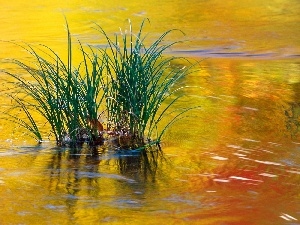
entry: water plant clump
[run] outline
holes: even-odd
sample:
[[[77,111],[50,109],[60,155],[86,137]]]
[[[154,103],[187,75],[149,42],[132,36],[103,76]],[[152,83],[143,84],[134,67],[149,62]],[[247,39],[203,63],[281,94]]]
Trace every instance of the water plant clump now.
[[[98,111],[103,98],[101,95],[103,88],[100,81],[104,64],[102,60],[95,55],[91,59],[82,48],[83,61],[78,67],[73,67],[72,56],[72,45],[70,32],[68,28],[68,59],[66,63],[51,49],[46,46],[42,46],[38,49],[28,45],[24,47],[33,57],[35,62],[35,66],[30,66],[18,60],[13,60],[13,62],[23,69],[30,77],[8,72],[9,75],[16,79],[17,92],[9,94],[17,104],[12,108],[21,107],[22,111],[26,113],[28,121],[26,121],[14,116],[12,117],[10,111],[6,112],[10,119],[12,118],[20,125],[26,128],[40,143],[43,139],[40,129],[32,114],[39,114],[39,117],[44,118],[51,129],[51,132],[54,136],[58,146],[68,145],[73,146],[86,142],[93,145],[103,143],[102,131],[95,121],[98,121]]]
[[[129,20],[129,30],[115,35],[114,39],[110,38],[99,25],[98,29],[105,37],[109,46],[106,52],[103,54],[108,55],[108,74],[110,81],[110,87],[106,93],[107,110],[109,113],[110,128],[119,132],[119,140],[130,146],[137,146],[144,145],[146,140],[151,140],[153,136],[156,136],[156,140],[160,140],[167,127],[175,121],[180,116],[182,112],[175,116],[164,129],[158,132],[157,129],[158,124],[169,109],[181,96],[179,95],[163,107],[163,103],[173,95],[178,90],[174,90],[174,85],[180,82],[190,71],[190,67],[182,67],[180,68],[172,67],[172,63],[176,60],[187,60],[183,58],[173,57],[164,57],[163,52],[178,42],[173,42],[164,44],[164,39],[172,30],[165,32],[147,48],[144,43],[146,36],[143,36],[142,32],[145,21],[142,23],[138,32],[134,34]]]
[[[72,55],[72,44],[71,35],[68,28],[68,59],[66,63],[50,48],[46,46],[36,49],[29,45],[24,48],[34,57],[36,66],[30,66],[18,60],[12,60],[30,75],[31,81],[18,74],[6,72],[18,81],[14,84],[19,87],[18,92],[10,95],[17,105],[25,114],[27,119],[20,119],[8,113],[9,117],[28,130],[38,141],[42,141],[42,135],[39,127],[33,116],[33,111],[47,121],[58,145],[62,146],[66,145],[75,146],[85,143],[92,145],[101,145],[105,142],[111,143],[119,148],[126,149],[132,149],[151,144],[160,142],[163,135],[168,127],[180,118],[182,114],[192,108],[171,110],[175,103],[184,95],[179,93],[181,80],[191,72],[192,65],[186,59],[172,56],[168,57],[163,55],[164,51],[178,42],[164,43],[164,39],[172,30],[165,32],[147,48],[144,42],[146,37],[142,31],[146,20],[144,20],[136,34],[129,20],[130,30],[116,34],[113,39],[97,24],[97,29],[107,42],[107,48],[99,48],[88,45],[84,47],[79,41],[79,47],[82,57],[82,61],[76,68],[73,64]],[[161,129],[159,125],[168,114],[180,110],[177,114],[167,121]],[[178,60],[183,60],[190,66],[178,68],[171,65]],[[105,123],[99,120],[100,116],[106,119]]]

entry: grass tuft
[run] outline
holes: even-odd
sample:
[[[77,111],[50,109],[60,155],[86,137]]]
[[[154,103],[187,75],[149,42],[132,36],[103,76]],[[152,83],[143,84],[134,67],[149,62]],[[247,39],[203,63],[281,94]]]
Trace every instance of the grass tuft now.
[[[164,55],[165,51],[179,42],[164,43],[165,38],[172,32],[181,32],[176,30],[169,30],[164,33],[148,47],[144,44],[147,35],[143,35],[143,29],[147,20],[143,20],[138,31],[134,32],[131,22],[129,20],[129,30],[110,37],[98,24],[96,28],[105,39],[107,43],[107,48],[98,48],[90,46],[84,46],[78,41],[78,45],[82,55],[82,62],[75,68],[72,56],[72,38],[67,24],[68,59],[66,63],[51,48],[42,45],[38,48],[34,48],[30,45],[23,47],[34,59],[36,67],[30,66],[18,60],[12,60],[30,76],[30,82],[21,75],[7,72],[11,76],[17,80],[18,92],[11,96],[26,115],[27,120],[22,120],[13,116],[9,117],[20,125],[26,128],[37,140],[42,141],[42,135],[32,113],[33,111],[46,120],[49,125],[58,145],[62,146],[67,145],[76,146],[85,142],[91,145],[102,145],[105,139],[122,149],[135,149],[147,145],[158,144],[166,130],[185,113],[194,107],[174,110],[176,102],[183,96],[181,82],[191,72],[194,65],[184,58]],[[106,127],[99,120],[100,113],[106,120]],[[177,67],[179,61],[185,61],[181,64],[190,66]],[[166,117],[170,122],[162,122]]]

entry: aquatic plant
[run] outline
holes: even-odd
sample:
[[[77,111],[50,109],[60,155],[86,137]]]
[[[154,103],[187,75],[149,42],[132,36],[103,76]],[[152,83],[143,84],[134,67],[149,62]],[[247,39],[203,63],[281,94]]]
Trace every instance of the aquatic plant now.
[[[68,60],[66,64],[53,50],[46,46],[36,49],[29,45],[24,48],[34,57],[36,64],[36,68],[28,65],[18,60],[12,61],[28,73],[30,76],[30,80],[21,75],[8,72],[5,72],[17,80],[18,94],[23,93],[22,99],[14,97],[18,106],[22,108],[30,122],[14,117],[17,123],[33,133],[38,141],[42,141],[42,136],[30,112],[35,111],[49,123],[58,145],[64,145],[66,144],[75,145],[86,141],[92,144],[96,143],[98,144],[103,142],[99,129],[94,125],[93,121],[97,120],[97,115],[102,99],[100,92],[102,89],[100,80],[102,75],[103,62],[95,54],[91,59],[81,46],[83,58],[83,62],[75,69],[72,64],[72,45],[70,32],[68,28]],[[83,76],[79,73],[84,70]]]
[[[173,123],[183,113],[191,109],[184,109],[178,114],[160,131],[157,130],[158,125],[165,114],[178,99],[183,96],[179,95],[166,104],[166,100],[173,96],[180,88],[174,90],[174,85],[176,84],[190,72],[193,65],[184,58],[171,56],[171,57],[163,56],[164,51],[179,42],[164,43],[164,38],[174,30],[170,30],[164,33],[147,48],[144,43],[146,36],[141,35],[146,20],[144,19],[137,34],[133,32],[131,23],[129,20],[129,30],[115,35],[113,40],[100,26],[96,26],[102,35],[104,35],[108,43],[108,47],[107,51],[102,51],[107,57],[107,71],[110,81],[110,86],[106,93],[106,98],[109,124],[109,128],[117,132],[119,136],[119,140],[122,141],[124,146],[133,146],[137,147],[145,144],[145,141],[151,141],[155,135],[155,140],[159,142],[167,127]],[[172,66],[176,60],[183,60],[191,66],[178,68]]]
[[[163,55],[165,51],[178,42],[164,43],[164,38],[175,30],[170,30],[164,33],[147,48],[144,43],[146,36],[141,35],[146,20],[144,19],[136,35],[133,31],[131,23],[129,20],[130,29],[115,35],[113,40],[98,24],[96,29],[102,34],[107,42],[107,48],[98,48],[89,45],[85,47],[79,42],[79,47],[82,54],[82,62],[75,68],[72,59],[72,43],[70,31],[67,24],[68,38],[68,59],[66,63],[51,48],[42,45],[38,48],[34,48],[30,45],[23,47],[34,57],[36,66],[30,66],[18,60],[12,60],[30,75],[31,81],[18,74],[6,72],[17,80],[16,84],[20,89],[17,94],[11,95],[17,104],[27,116],[27,121],[14,117],[10,117],[33,134],[37,140],[42,141],[42,136],[36,121],[34,120],[32,112],[37,113],[47,121],[50,126],[58,145],[66,145],[75,146],[84,142],[94,145],[102,145],[105,138],[118,147],[131,149],[159,143],[164,133],[169,126],[179,119],[181,115],[192,108],[171,110],[172,106],[184,95],[178,93],[182,88],[179,84],[184,77],[191,72],[192,64],[184,58],[172,56],[168,57]],[[179,112],[160,129],[159,126],[168,111],[173,115],[175,111]],[[187,67],[183,66],[179,68],[174,66],[178,60],[183,60]],[[101,113],[106,120],[106,127],[98,120]]]

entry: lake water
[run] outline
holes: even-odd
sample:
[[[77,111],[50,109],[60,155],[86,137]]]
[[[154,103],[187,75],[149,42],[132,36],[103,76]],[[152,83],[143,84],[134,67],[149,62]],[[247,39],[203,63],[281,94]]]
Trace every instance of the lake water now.
[[[261,0],[222,1],[218,0],[158,1],[81,1],[77,0],[61,1],[19,1],[1,1],[0,15],[1,23],[0,61],[10,58],[27,59],[27,54],[9,41],[47,45],[66,58],[66,34],[64,14],[68,20],[73,38],[85,43],[99,45],[106,43],[93,28],[96,22],[110,34],[129,27],[125,19],[131,18],[134,29],[138,29],[141,21],[147,17],[151,23],[146,25],[150,43],[162,32],[174,28],[181,29],[185,34],[174,32],[168,40],[189,40],[170,50],[169,54],[180,55],[200,61],[199,70],[187,77],[184,83],[192,87],[188,89],[182,105],[201,105],[200,109],[190,112],[189,116],[170,128],[163,139],[162,152],[154,151],[150,154],[105,152],[93,157],[89,149],[85,149],[79,154],[56,147],[54,142],[47,142],[37,147],[27,135],[20,135],[17,126],[1,120],[0,127],[0,224],[194,224],[213,225],[223,224],[262,225],[286,224],[293,225],[300,224],[300,28],[300,2],[296,0]],[[11,102],[2,93],[0,99],[2,112]],[[0,73],[2,77],[0,91],[4,93],[7,87],[5,73]],[[15,70],[2,63],[1,68]]]

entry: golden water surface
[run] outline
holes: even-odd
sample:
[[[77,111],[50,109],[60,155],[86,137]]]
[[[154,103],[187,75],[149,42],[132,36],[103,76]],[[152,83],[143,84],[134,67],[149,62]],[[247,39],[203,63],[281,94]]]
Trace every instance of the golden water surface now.
[[[56,148],[55,143],[49,142],[36,147],[32,140],[18,131],[19,127],[1,119],[0,127],[0,224],[214,224],[300,224],[300,57],[300,16],[300,2],[296,0],[256,0],[226,1],[216,0],[158,1],[154,0],[142,1],[55,0],[1,1],[0,13],[0,70],[18,71],[6,62],[7,57],[28,61],[28,54],[15,44],[27,43],[33,45],[44,44],[52,48],[63,58],[67,56],[66,26],[64,16],[67,18],[74,42],[78,39],[83,43],[102,46],[106,42],[94,28],[97,23],[109,34],[128,29],[128,18],[132,21],[134,32],[145,17],[151,19],[144,29],[149,32],[148,41],[152,42],[164,31],[176,28],[186,33],[176,32],[169,36],[170,41],[187,40],[170,50],[168,54],[181,55],[201,61],[198,71],[188,76],[183,84],[193,86],[187,90],[181,106],[200,105],[200,109],[190,112],[189,116],[174,125],[167,131],[162,144],[163,154],[147,155],[108,152],[92,157],[87,149],[81,154],[75,154],[65,149]],[[9,86],[6,74],[0,72],[1,79],[0,96],[1,111],[5,110],[11,102],[4,94]]]

